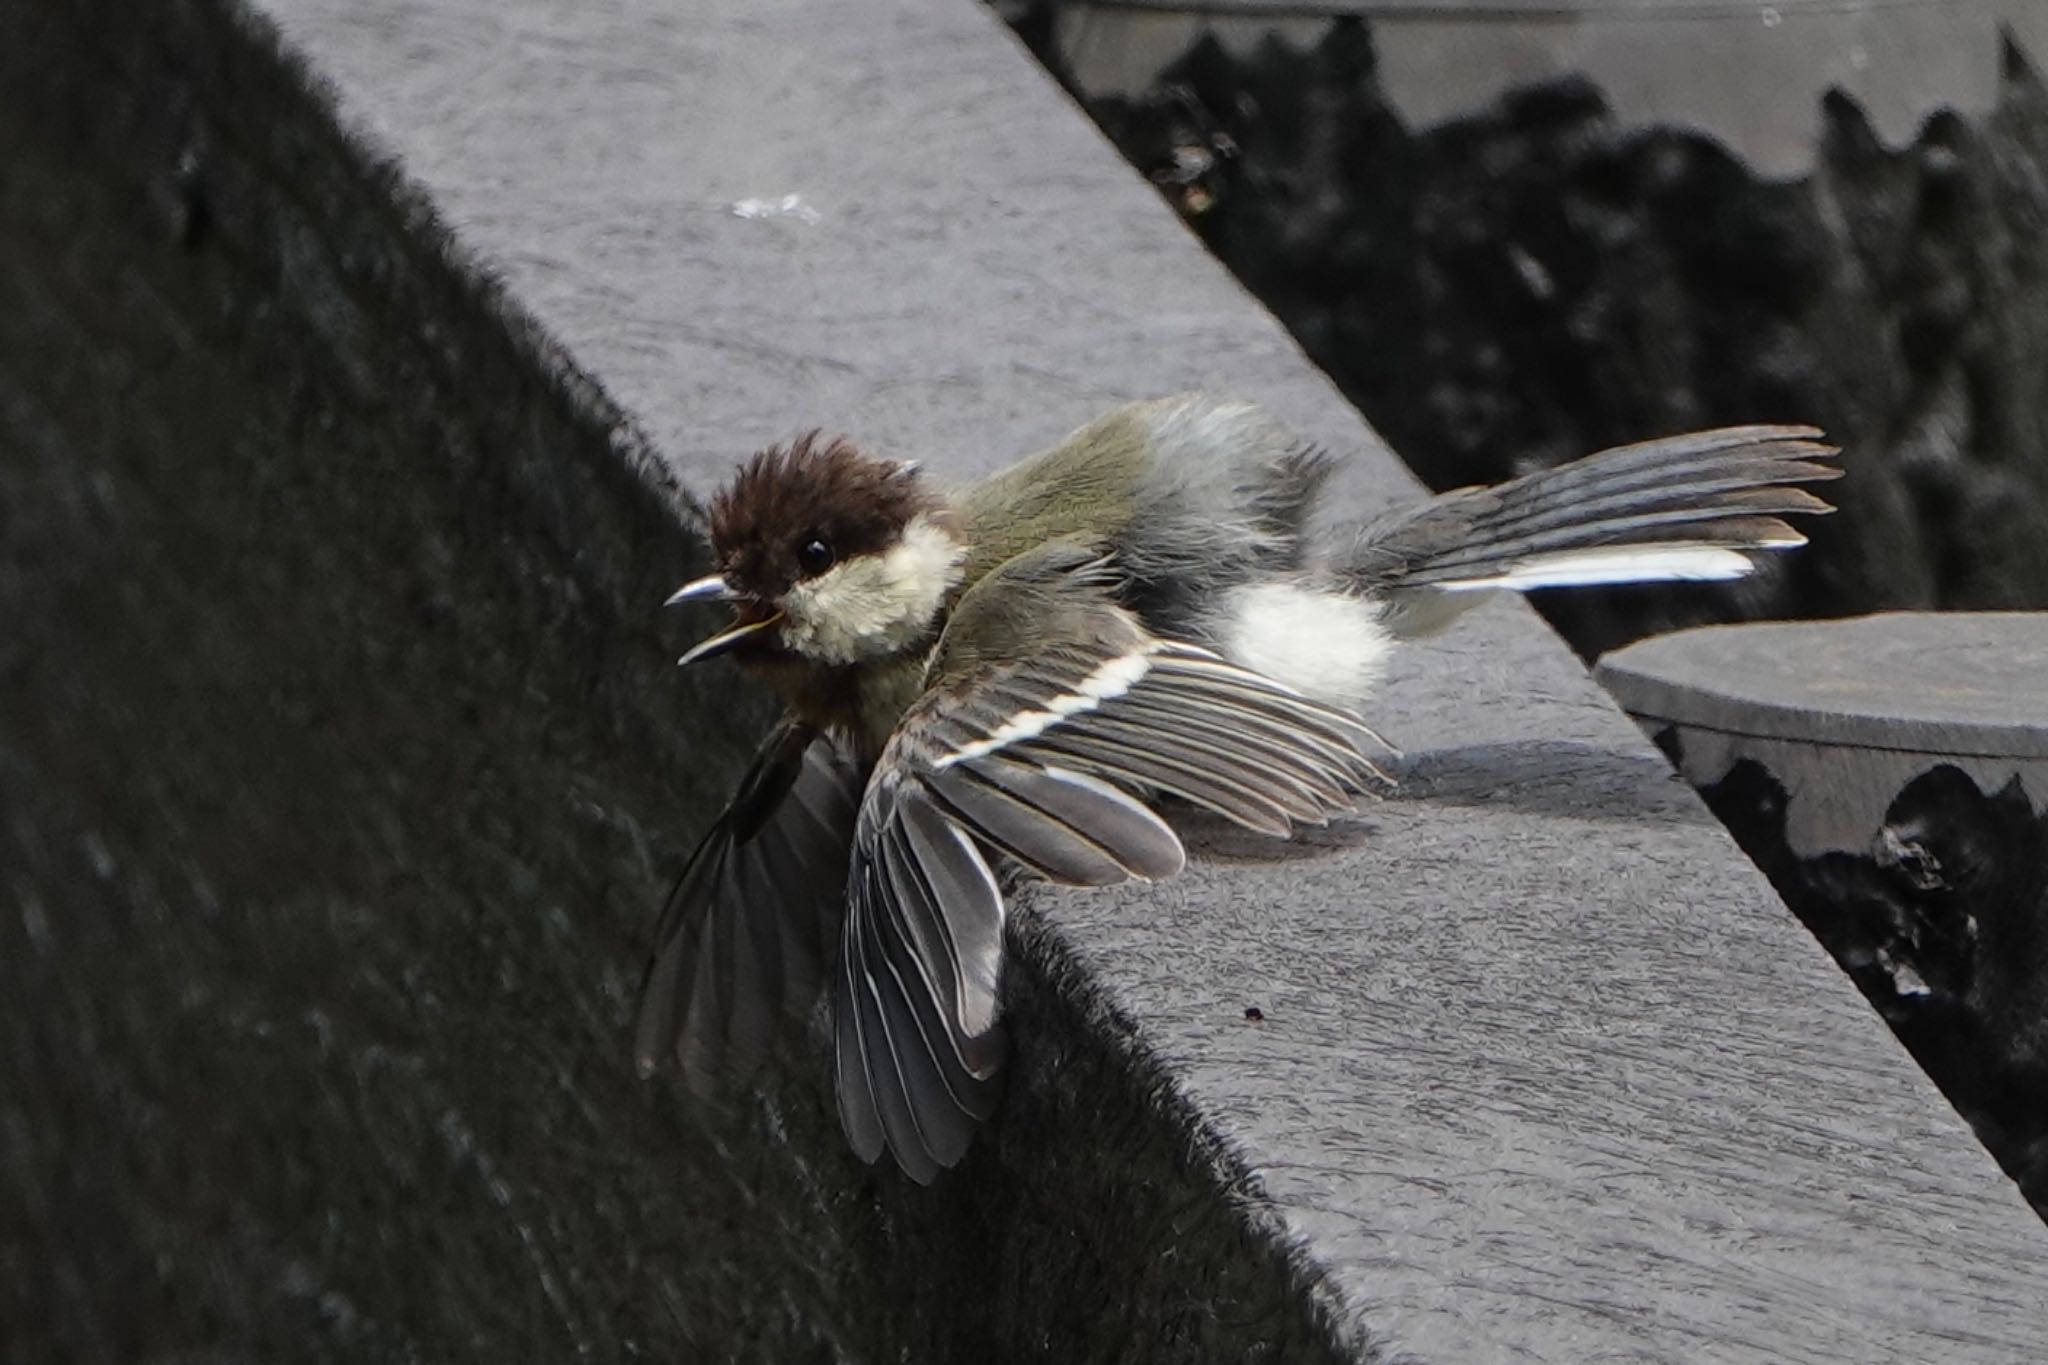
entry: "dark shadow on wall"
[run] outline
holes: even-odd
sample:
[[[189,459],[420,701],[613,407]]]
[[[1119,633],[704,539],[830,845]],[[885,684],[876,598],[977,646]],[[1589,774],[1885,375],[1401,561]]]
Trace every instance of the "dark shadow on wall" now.
[[[1539,605],[1585,656],[1663,629],[1743,617],[1840,615],[1885,608],[2048,608],[2048,258],[2048,87],[2008,36],[1998,108],[1982,121],[1936,112],[1908,147],[1886,148],[1855,101],[1837,90],[1821,100],[1816,171],[1798,181],[1765,180],[1709,136],[1667,127],[1624,127],[1597,86],[1571,78],[1530,86],[1436,128],[1407,128],[1380,89],[1371,24],[1341,19],[1305,50],[1272,38],[1242,57],[1204,37],[1137,98],[1093,97],[1063,71],[1048,4],[1011,6],[1020,34],[1216,253],[1278,316],[1424,480],[1439,489],[1495,480],[1611,445],[1686,428],[1751,421],[1815,422],[1846,448],[1851,477],[1834,488],[1844,513],[1813,530],[1814,546],[1733,587],[1632,588],[1550,594]]]

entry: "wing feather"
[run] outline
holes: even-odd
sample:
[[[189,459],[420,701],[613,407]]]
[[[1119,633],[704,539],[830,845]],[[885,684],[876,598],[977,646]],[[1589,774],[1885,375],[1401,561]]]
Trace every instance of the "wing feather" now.
[[[927,785],[955,820],[1048,880],[1075,886],[1108,886],[1133,878],[1154,879],[1176,873],[1185,861],[1178,840],[1160,818],[1122,791],[1078,773],[1023,764],[990,756],[933,774]]]
[[[961,597],[927,669],[927,687],[885,747],[864,795],[855,834],[834,1005],[838,1096],[849,1140],[869,1160],[887,1149],[911,1178],[926,1182],[962,1157],[977,1121],[993,1106],[1003,1050],[999,994],[1005,911],[991,857],[1065,885],[1099,886],[1174,875],[1186,858],[1178,838],[1140,796],[1171,792],[1260,831],[1284,836],[1298,823],[1322,823],[1388,783],[1366,755],[1379,741],[1360,720],[1202,649],[1152,636],[1114,597],[1115,577],[1086,547],[1054,541],[1002,565]]]
[[[846,895],[846,873],[865,774],[835,741],[794,718],[785,718],[763,742],[733,801],[706,834],[679,875],[659,922],[642,989],[634,1042],[636,1065],[645,1076],[672,1060],[693,1092],[708,1096],[721,1080],[746,1074],[767,1053],[785,1022],[807,1016],[818,998],[824,964],[835,952]]]
[[[1076,728],[1040,737],[1032,746],[1033,752],[1055,754],[1061,761],[1108,778],[1141,785],[1184,798],[1254,830],[1276,837],[1285,837],[1291,830],[1291,811],[1265,794],[1235,783],[1232,778],[1180,763],[1156,749],[1127,743],[1097,730]]]
[[[986,1115],[994,1097],[986,1079],[969,1069],[952,1043],[949,1022],[929,1007],[938,995],[925,962],[913,947],[902,915],[890,901],[878,901],[883,911],[867,927],[876,962],[883,970],[875,974],[891,1036],[903,1040],[897,1051],[899,1069],[911,1091],[910,1109],[928,1149],[942,1166],[952,1166],[962,1155],[978,1121]]]
[[[926,973],[935,1007],[943,1014],[949,1001],[953,1010],[947,1018],[946,1040],[958,1070],[968,1081],[955,1089],[963,1103],[982,1116],[994,1105],[994,1088],[986,1085],[999,1072],[1002,1059],[1000,1028],[993,1027],[972,1035],[956,1022],[965,1011],[955,957],[943,933],[944,917],[901,837],[883,840],[879,861],[898,908],[896,920]]]
[[[914,1026],[898,1011],[892,1030],[891,1009],[899,1005],[902,988],[881,949],[869,939],[875,928],[871,916],[849,922],[847,955],[855,965],[858,988],[853,999],[860,1043],[873,1081],[870,1091],[889,1149],[907,1175],[921,1183],[929,1183],[940,1169],[917,1116],[917,1105],[923,1104],[928,1122],[936,1119],[946,1106],[933,1104],[930,1089],[915,1089],[905,1069],[905,1055],[911,1048]]]
[[[938,927],[952,955],[960,990],[956,1015],[960,1028],[970,1037],[984,1033],[994,1022],[1005,909],[999,883],[965,829],[943,816],[923,792],[914,790],[901,797],[897,809],[904,846],[931,891],[930,903],[939,911]]]
[[[888,1149],[890,1138],[884,1121],[876,1067],[880,1059],[880,1039],[871,1047],[859,1003],[868,994],[867,971],[859,938],[859,916],[850,916],[840,947],[838,982],[832,998],[835,1029],[835,1090],[843,1129],[854,1152],[864,1160],[873,1163]]]

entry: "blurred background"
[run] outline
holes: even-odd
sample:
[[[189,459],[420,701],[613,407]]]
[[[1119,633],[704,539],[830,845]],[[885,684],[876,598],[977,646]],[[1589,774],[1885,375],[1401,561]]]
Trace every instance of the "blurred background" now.
[[[1730,589],[1640,588],[1552,594],[1538,606],[1585,656],[1658,629],[1745,616],[1831,616],[1885,609],[2048,607],[2048,101],[2039,60],[2048,49],[2048,5],[2026,0],[1195,0],[1000,0],[997,8],[1095,120],[1433,489],[1485,482],[1635,439],[1697,427],[1758,421],[1816,423],[1844,448],[1851,477],[1835,487],[1843,514],[1814,530],[1815,546]]]

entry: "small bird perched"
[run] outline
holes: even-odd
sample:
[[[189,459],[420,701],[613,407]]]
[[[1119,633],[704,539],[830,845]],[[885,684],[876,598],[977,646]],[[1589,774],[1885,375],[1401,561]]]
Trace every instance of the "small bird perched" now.
[[[682,656],[685,664],[728,653],[784,693],[789,707],[681,875],[658,927],[635,1036],[642,1075],[672,1056],[695,1090],[758,1061],[781,1019],[807,1017],[830,968],[837,1107],[852,1147],[869,1162],[887,1151],[920,1183],[957,1162],[993,1105],[1004,1052],[998,997],[1004,922],[1003,876],[1020,871],[1077,887],[1168,877],[1183,866],[1182,843],[1146,800],[1167,793],[1274,836],[1337,815],[1386,784],[1369,757],[1377,739],[1359,717],[1395,641],[1434,632],[1496,590],[1744,576],[1756,567],[1749,553],[1805,543],[1782,516],[1833,510],[1801,485],[1839,476],[1814,428],[1729,427],[1614,449],[1491,487],[1456,490],[1358,526],[1318,534],[1310,520],[1331,462],[1254,405],[1191,395],[1120,406],[1047,451],[947,497],[916,468],[813,435],[754,456],[712,500],[709,523],[718,573],[686,585],[669,600],[734,602],[738,619]]]

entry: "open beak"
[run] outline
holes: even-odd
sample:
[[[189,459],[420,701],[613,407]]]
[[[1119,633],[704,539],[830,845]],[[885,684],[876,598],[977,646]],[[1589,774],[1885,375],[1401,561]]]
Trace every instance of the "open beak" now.
[[[696,601],[732,601],[740,603],[738,619],[726,629],[703,640],[686,652],[678,661],[679,666],[689,665],[727,652],[754,636],[779,624],[783,618],[782,612],[732,589],[721,576],[714,575],[688,583],[670,597],[665,605]]]
[[[750,621],[742,620],[729,628],[698,643],[678,659],[678,665],[688,665],[726,652],[753,636],[780,623],[783,614],[776,612],[766,617]]]
[[[696,601],[732,601],[738,596],[721,575],[714,574],[690,582],[678,589],[663,604],[669,606]]]

